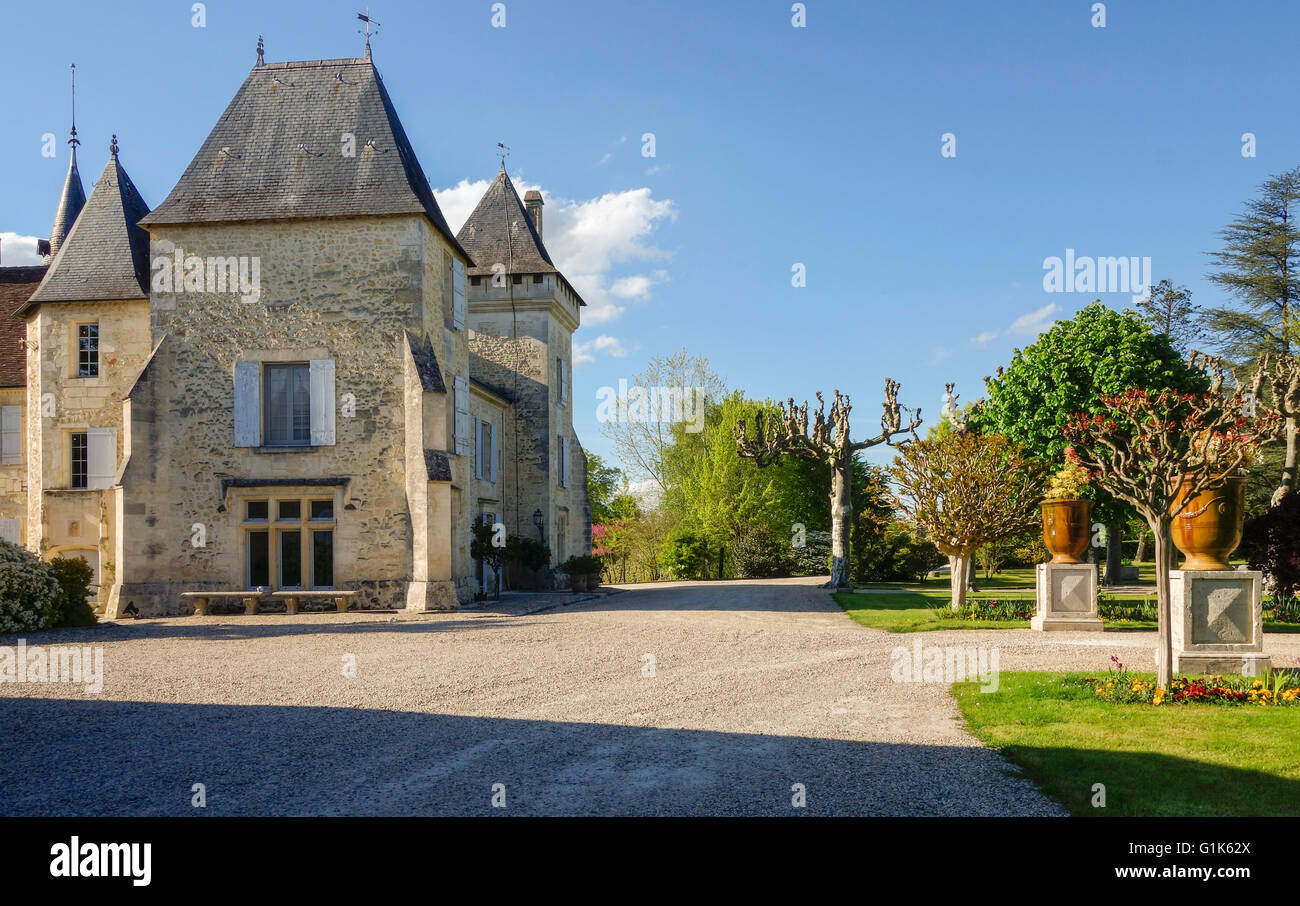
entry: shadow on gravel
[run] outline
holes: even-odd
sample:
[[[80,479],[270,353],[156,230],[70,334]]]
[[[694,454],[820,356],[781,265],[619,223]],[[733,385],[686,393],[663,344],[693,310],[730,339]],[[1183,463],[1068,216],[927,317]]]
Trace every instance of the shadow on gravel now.
[[[0,813],[7,816],[236,815],[932,815],[1063,814],[989,749],[857,742],[838,740],[324,707],[186,705],[98,700],[0,698],[0,781]],[[191,807],[195,783],[206,785],[206,809]],[[491,807],[494,784],[505,784],[506,809]],[[792,807],[795,783],[806,789],[806,808]]]
[[[405,618],[390,622],[384,619],[348,620],[334,623],[295,616],[295,622],[269,623],[255,616],[230,616],[227,622],[200,622],[195,619],[180,617],[138,622],[130,620],[81,628],[67,628],[26,633],[0,635],[0,646],[13,646],[20,637],[30,645],[86,644],[149,639],[203,639],[216,641],[330,634],[355,635],[361,633],[417,633],[450,632],[470,629],[478,631],[496,626],[518,627],[528,625],[525,619],[500,619],[493,615],[471,620],[434,620]]]
[[[610,586],[620,594],[601,599],[579,602],[572,607],[586,611],[740,611],[806,613],[837,613],[841,610],[831,599],[828,590],[814,584],[751,581],[745,580],[719,580],[674,584],[655,584]]]

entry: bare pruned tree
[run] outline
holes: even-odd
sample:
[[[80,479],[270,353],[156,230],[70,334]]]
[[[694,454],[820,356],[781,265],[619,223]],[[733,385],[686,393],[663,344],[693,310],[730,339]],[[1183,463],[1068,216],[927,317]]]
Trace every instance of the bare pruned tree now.
[[[852,514],[851,488],[854,455],[859,451],[884,443],[893,445],[893,437],[908,433],[917,440],[915,429],[921,425],[921,410],[902,407],[897,400],[899,382],[886,378],[880,433],[869,439],[855,442],[851,440],[849,418],[851,410],[850,398],[836,389],[830,413],[827,417],[821,392],[815,393],[819,404],[810,423],[808,402],[796,407],[792,398],[780,406],[780,418],[769,420],[761,410],[754,418],[754,437],[750,436],[743,420],[736,422],[736,437],[740,455],[754,459],[761,468],[787,455],[830,465],[832,470],[831,508],[832,538],[832,569],[827,588],[850,588],[849,557]]]

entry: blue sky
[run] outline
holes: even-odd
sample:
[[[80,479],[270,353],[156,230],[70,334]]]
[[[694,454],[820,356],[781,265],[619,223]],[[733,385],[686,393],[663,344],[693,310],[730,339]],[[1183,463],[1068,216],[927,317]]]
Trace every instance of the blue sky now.
[[[506,0],[506,28],[492,28],[491,2],[392,2],[372,9],[381,26],[374,57],[422,163],[455,225],[496,167],[495,143],[509,144],[511,176],[547,192],[547,236],[561,265],[593,304],[578,335],[585,360],[575,373],[575,424],[586,448],[609,453],[595,420],[597,388],[633,376],[650,356],[689,347],[751,397],[802,398],[837,387],[854,395],[858,436],[873,430],[884,376],[902,380],[901,400],[936,417],[944,380],[956,380],[964,401],[981,395],[981,379],[1054,318],[1069,315],[1099,294],[1044,292],[1043,259],[1055,255],[1151,257],[1153,281],[1167,276],[1192,288],[1198,304],[1217,304],[1222,295],[1203,278],[1219,232],[1267,176],[1300,164],[1292,59],[1283,42],[1300,28],[1300,7],[1293,2],[1110,2],[1104,28],[1092,27],[1092,2],[807,2],[807,28],[791,27],[791,2],[638,3]],[[2,234],[47,236],[66,162],[68,62],[77,63],[79,156],[87,191],[107,159],[108,134],[119,134],[123,162],[150,205],[167,194],[254,62],[257,34],[265,35],[267,61],[360,55],[356,3],[211,1],[203,28],[191,27],[191,3],[64,3],[28,5],[10,44],[0,92],[4,107]],[[40,156],[41,134],[59,136],[59,157]],[[3,264],[17,264],[21,242],[5,239]],[[790,285],[795,262],[807,266],[807,287]],[[1257,157],[1241,156],[1245,132],[1256,134]],[[956,136],[956,158],[940,155],[943,134]],[[656,157],[643,158],[641,136],[655,135]],[[1131,303],[1122,292],[1100,296],[1115,308]]]

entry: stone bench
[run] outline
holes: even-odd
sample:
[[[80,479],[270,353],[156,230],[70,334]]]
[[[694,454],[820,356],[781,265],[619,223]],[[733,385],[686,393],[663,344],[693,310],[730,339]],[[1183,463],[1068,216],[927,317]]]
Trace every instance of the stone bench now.
[[[272,597],[285,600],[287,614],[297,614],[302,599],[318,600],[323,599],[333,599],[339,614],[347,611],[350,601],[358,592],[353,591],[339,590],[287,590],[272,593]]]
[[[211,599],[238,599],[244,604],[246,616],[256,614],[258,602],[264,593],[256,590],[222,592],[216,591],[184,592],[180,596],[183,601],[193,601],[195,605],[195,615],[210,615]]]

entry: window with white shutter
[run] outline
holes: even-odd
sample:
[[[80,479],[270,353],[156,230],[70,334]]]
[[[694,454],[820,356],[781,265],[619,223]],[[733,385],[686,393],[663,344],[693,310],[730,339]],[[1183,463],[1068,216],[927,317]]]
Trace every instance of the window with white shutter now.
[[[117,465],[117,430],[113,428],[98,428],[92,427],[87,429],[87,489],[101,489],[111,487],[116,477]]]
[[[7,465],[18,464],[22,462],[22,444],[23,440],[21,431],[22,407],[17,405],[0,407],[0,464]]]
[[[234,390],[234,445],[240,447],[254,447],[260,444],[261,405],[260,396],[260,363],[253,361],[235,362]]]
[[[21,545],[20,530],[20,522],[18,518],[0,518],[0,540],[16,545]]]
[[[495,424],[490,424],[487,426],[488,432],[488,449],[489,481],[495,483],[497,479],[499,456]]]
[[[471,426],[469,407],[469,391],[467,378],[458,376],[453,379],[455,416],[454,421],[454,435],[455,451],[457,455],[466,455],[470,452],[471,436],[470,438]]]
[[[459,330],[464,328],[466,312],[465,268],[463,261],[453,257],[452,264],[452,322],[454,329]]]
[[[560,488],[569,488],[570,470],[569,472],[570,461],[569,437],[562,435],[557,436],[559,457],[558,466],[558,479]]]
[[[335,445],[335,362],[331,359],[310,361],[310,438],[312,446]]]
[[[557,357],[556,364],[556,372],[558,404],[562,406],[567,404],[569,393],[569,379],[567,363],[563,358]]]
[[[474,473],[476,479],[483,480],[486,475],[485,459],[486,453],[484,441],[485,427],[483,420],[473,418],[475,440],[474,445]]]

